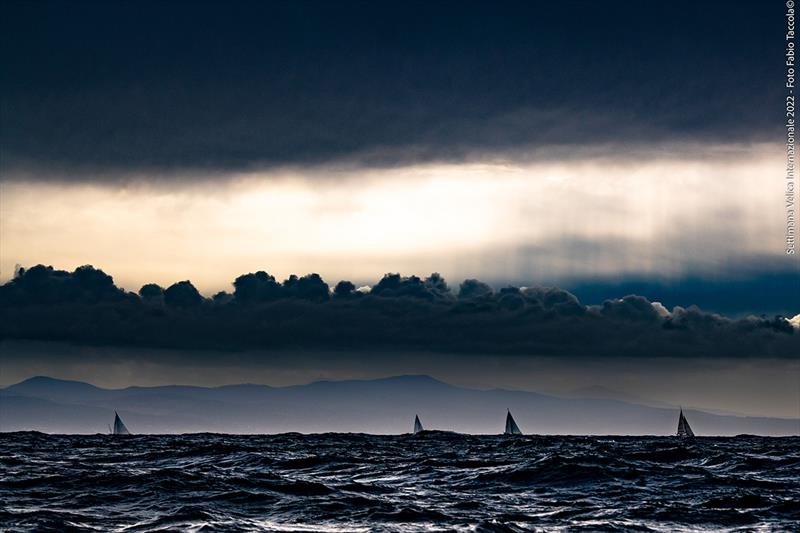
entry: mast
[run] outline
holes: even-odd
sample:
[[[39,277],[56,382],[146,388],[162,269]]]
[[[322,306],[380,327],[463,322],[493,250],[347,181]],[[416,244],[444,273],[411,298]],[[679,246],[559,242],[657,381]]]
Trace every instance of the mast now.
[[[413,433],[415,434],[419,432],[423,431],[423,427],[419,419],[418,415],[415,415],[414,426]]]
[[[504,434],[522,435],[522,433],[511,414],[509,410],[511,409],[507,410],[507,414]]]

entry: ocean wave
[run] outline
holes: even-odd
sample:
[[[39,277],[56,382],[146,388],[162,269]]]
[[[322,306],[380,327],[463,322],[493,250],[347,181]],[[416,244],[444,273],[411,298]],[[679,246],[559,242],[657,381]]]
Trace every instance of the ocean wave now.
[[[698,438],[691,441],[650,437],[528,437],[476,436],[431,432],[422,436],[318,435],[231,436],[210,434],[114,438],[106,435],[70,436],[26,432],[0,435],[0,531],[111,531],[144,533],[170,531],[308,531],[337,533],[347,531],[657,531],[738,530],[792,531],[800,517],[800,438]]]

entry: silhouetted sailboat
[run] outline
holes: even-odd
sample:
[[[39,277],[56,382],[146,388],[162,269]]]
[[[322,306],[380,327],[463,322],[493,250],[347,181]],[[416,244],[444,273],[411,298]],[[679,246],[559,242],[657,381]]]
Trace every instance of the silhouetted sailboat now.
[[[677,436],[682,437],[693,437],[695,436],[690,426],[683,413],[681,408],[679,416],[677,431]]]
[[[508,435],[521,435],[522,433],[515,421],[509,410],[508,409],[506,420],[504,433]]]
[[[420,432],[423,431],[423,427],[419,419],[418,415],[415,415],[414,426],[413,433],[415,434]]]
[[[130,435],[129,431],[115,410],[115,417],[114,421],[112,435]]]

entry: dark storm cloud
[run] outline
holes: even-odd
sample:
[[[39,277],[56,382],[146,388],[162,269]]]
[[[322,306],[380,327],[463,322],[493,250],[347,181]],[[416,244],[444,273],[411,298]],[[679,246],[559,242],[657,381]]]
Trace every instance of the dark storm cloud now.
[[[13,280],[0,287],[0,340],[18,339],[64,341],[87,344],[214,350],[284,349],[331,349],[367,353],[383,350],[413,350],[455,353],[512,354],[559,356],[614,356],[791,357],[800,352],[800,336],[784,318],[750,317],[734,320],[693,307],[676,307],[670,312],[641,296],[630,295],[595,306],[584,306],[573,294],[558,288],[534,287],[508,287],[495,291],[477,280],[467,280],[455,291],[436,273],[424,279],[387,273],[369,292],[357,292],[351,282],[339,282],[334,291],[316,274],[300,277],[292,276],[280,283],[265,271],[241,276],[234,281],[234,294],[220,293],[210,300],[201,297],[189,281],[181,281],[163,290],[150,284],[143,287],[140,296],[117,289],[107,274],[88,266],[69,273],[40,265],[27,270],[21,269]]]
[[[270,165],[304,165],[334,161],[374,165],[512,154],[519,150],[566,148],[572,154],[603,144],[631,146],[642,143],[760,141],[778,138],[783,22],[778,3],[755,2],[673,2],[652,10],[637,2],[400,2],[396,3],[326,2],[153,3],[149,2],[6,2],[2,8],[2,167],[4,178],[36,178],[95,179],[129,173],[237,170]]]

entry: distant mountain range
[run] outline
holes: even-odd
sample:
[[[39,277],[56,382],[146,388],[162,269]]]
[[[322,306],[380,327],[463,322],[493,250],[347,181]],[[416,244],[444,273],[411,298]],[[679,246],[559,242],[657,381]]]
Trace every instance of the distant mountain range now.
[[[282,387],[245,384],[210,388],[189,386],[131,387],[123,389],[105,389],[81,382],[35,377],[0,390],[0,432],[34,430],[53,433],[107,433],[116,409],[132,433],[224,432],[229,433],[333,432],[355,432],[390,434],[410,432],[415,414],[419,415],[426,429],[439,429],[470,433],[502,433],[507,408],[511,410],[523,432],[543,434],[606,434],[669,435],[675,432],[678,414],[675,408],[641,404],[629,399],[551,396],[530,392],[495,389],[479,390],[453,386],[428,376],[398,376],[381,379],[357,381],[320,381],[305,385]],[[745,433],[763,435],[797,435],[800,429],[800,419],[730,416],[687,409],[685,413],[697,435],[733,435]],[[585,391],[596,397],[599,391]]]

